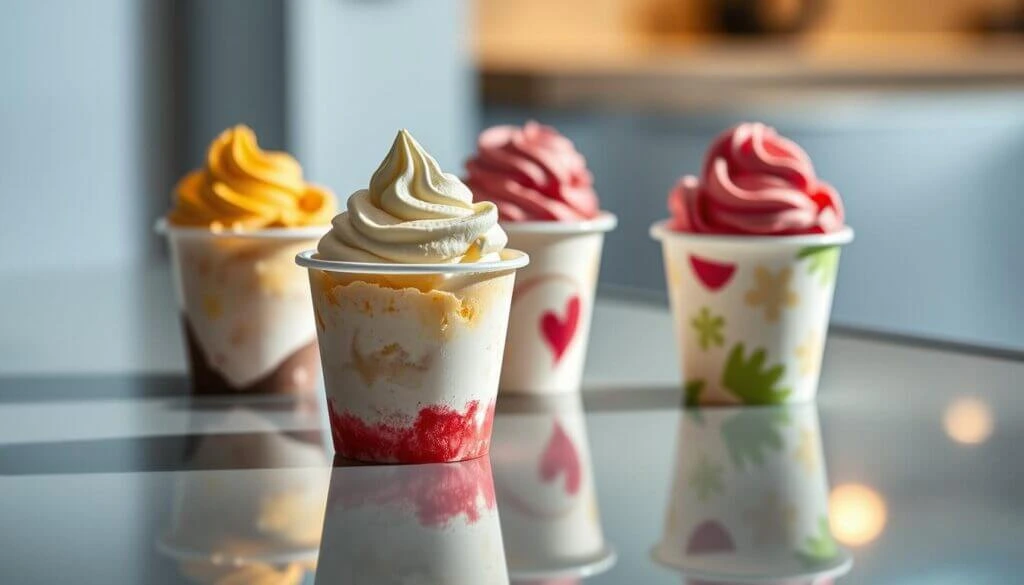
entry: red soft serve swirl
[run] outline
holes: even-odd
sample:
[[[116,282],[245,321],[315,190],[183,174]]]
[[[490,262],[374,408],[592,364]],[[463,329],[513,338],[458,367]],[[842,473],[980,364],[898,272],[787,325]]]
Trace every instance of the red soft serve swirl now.
[[[478,153],[466,163],[468,177],[465,182],[472,190],[477,201],[490,201],[496,203],[501,221],[577,221],[595,218],[599,212],[599,202],[593,187],[593,178],[587,168],[585,159],[575,148],[572,142],[553,128],[529,121],[523,128],[507,125],[493,127],[484,131],[478,138]]]
[[[818,179],[808,155],[795,143],[777,134],[774,129],[759,123],[743,123],[725,132],[715,139],[706,156],[701,177],[684,176],[669,194],[670,227],[677,231],[697,233],[760,235],[822,234],[839,230],[844,224],[843,206],[837,192],[828,184]]]

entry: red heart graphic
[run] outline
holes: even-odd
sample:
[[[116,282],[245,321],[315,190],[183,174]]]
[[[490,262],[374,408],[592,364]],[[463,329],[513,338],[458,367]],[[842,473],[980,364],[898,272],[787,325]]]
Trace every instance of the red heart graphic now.
[[[552,349],[556,364],[559,362],[574,337],[579,321],[581,303],[579,296],[572,296],[568,301],[566,307],[566,318],[561,321],[555,313],[548,311],[543,314],[540,324],[541,331],[545,339]]]
[[[565,474],[565,490],[568,495],[574,495],[579,492],[582,476],[581,465],[577,451],[572,441],[556,419],[555,421],[552,435],[543,453],[540,463],[540,477],[546,484],[556,479],[563,473]]]
[[[690,263],[695,273],[701,281],[709,290],[716,291],[725,286],[730,280],[736,269],[736,265],[720,263],[716,262],[693,255],[689,256]]]
[[[686,552],[690,554],[718,553],[735,551],[735,545],[733,539],[724,526],[713,520],[706,520],[696,527],[691,534],[688,542]]]

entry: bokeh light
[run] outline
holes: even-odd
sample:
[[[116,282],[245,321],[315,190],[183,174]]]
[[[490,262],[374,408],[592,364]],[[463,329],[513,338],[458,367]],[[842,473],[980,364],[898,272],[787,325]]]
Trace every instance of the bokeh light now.
[[[971,397],[962,397],[955,400],[948,405],[944,414],[943,423],[946,434],[955,442],[967,445],[976,445],[984,442],[991,436],[994,426],[993,418],[991,410],[987,403],[977,398]]]
[[[859,484],[844,484],[833,489],[830,496],[830,524],[833,535],[839,542],[851,546],[862,546],[875,540],[884,529],[887,519],[887,506],[882,496],[873,488]]]

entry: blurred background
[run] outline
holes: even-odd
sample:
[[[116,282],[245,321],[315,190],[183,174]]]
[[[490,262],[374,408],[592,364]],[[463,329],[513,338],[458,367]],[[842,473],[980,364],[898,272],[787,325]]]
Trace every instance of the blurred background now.
[[[559,127],[588,159],[603,206],[620,216],[620,226],[607,240],[601,279],[604,295],[664,302],[661,253],[646,233],[651,222],[666,216],[665,195],[679,175],[698,170],[706,143],[720,130],[741,120],[764,120],[806,147],[822,176],[842,193],[858,240],[845,251],[832,322],[846,327],[1012,350],[1024,350],[1024,248],[1018,227],[1024,212],[1024,0],[121,0],[8,2],[0,23],[0,193],[0,284],[0,372],[175,371],[184,367],[163,244],[152,224],[168,207],[172,186],[184,172],[200,164],[207,144],[221,129],[240,122],[253,126],[263,147],[290,150],[303,163],[308,177],[344,196],[365,185],[399,127],[408,127],[449,171],[460,172],[478,131],[491,124],[535,119]]]

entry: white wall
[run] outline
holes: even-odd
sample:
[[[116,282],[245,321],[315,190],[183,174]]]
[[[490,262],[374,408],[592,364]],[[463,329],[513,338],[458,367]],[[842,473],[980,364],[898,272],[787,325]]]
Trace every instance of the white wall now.
[[[160,67],[162,31],[156,24],[161,8],[157,3],[116,0],[85,2],[73,0],[5,3],[0,25],[0,139],[0,214],[4,219],[4,229],[0,230],[0,272],[20,269],[125,264],[142,260],[152,249],[147,239],[154,190],[165,190],[168,179],[161,169],[160,156],[166,156],[167,108]]]
[[[370,176],[385,155],[398,129],[406,127],[446,169],[459,169],[472,144],[476,107],[473,85],[474,75],[466,37],[469,17],[467,0],[414,0],[392,1],[311,0],[287,3],[288,141],[305,166],[310,179],[333,187],[341,199],[367,185]]]

